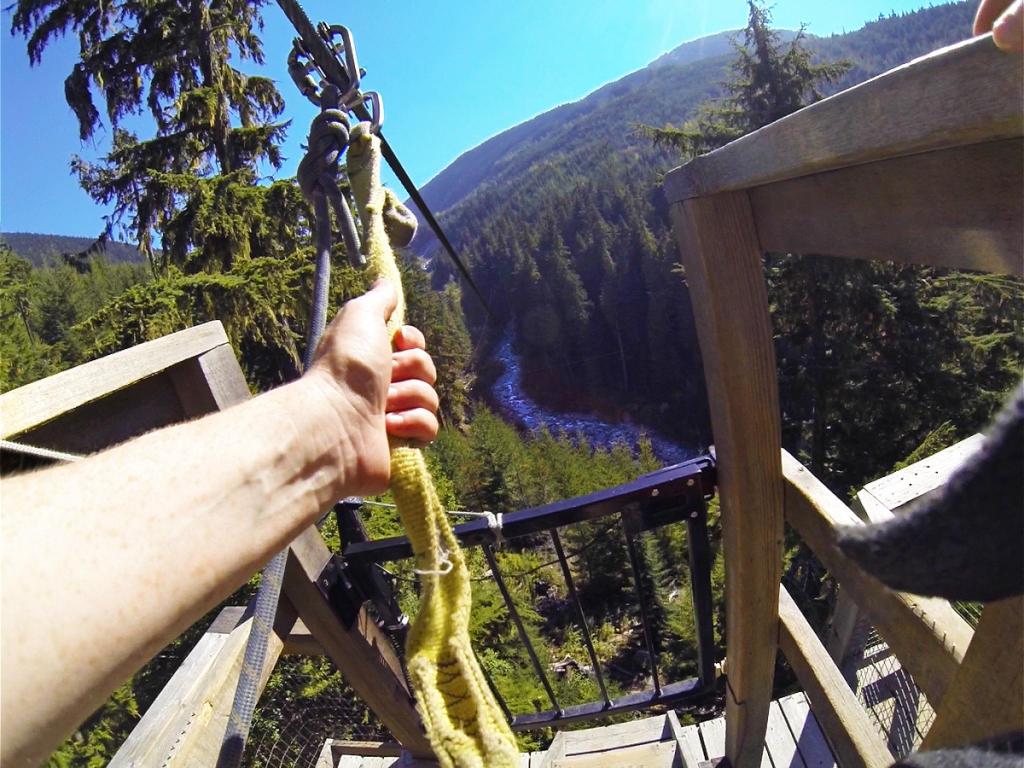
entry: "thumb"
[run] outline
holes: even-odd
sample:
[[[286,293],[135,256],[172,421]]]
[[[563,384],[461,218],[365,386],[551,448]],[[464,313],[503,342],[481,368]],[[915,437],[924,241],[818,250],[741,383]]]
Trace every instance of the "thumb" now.
[[[1003,50],[1014,53],[1018,53],[1024,51],[1024,2],[1017,0],[996,22],[993,29],[993,36],[995,44]]]
[[[367,310],[379,315],[385,322],[389,320],[397,305],[398,298],[397,291],[393,283],[385,279],[379,279],[367,293],[355,300]]]

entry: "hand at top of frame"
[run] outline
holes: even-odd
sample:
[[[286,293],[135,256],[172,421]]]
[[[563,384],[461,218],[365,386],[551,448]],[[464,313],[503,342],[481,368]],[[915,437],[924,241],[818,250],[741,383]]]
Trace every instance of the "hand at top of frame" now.
[[[1024,52],[1024,0],[981,0],[973,25],[973,34],[980,35],[992,31],[994,40],[997,46],[1005,51],[1019,53]]]

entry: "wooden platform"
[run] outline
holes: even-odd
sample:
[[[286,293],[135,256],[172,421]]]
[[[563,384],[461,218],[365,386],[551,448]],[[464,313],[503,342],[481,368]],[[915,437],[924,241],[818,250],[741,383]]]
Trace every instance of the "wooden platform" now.
[[[681,726],[674,712],[664,715],[582,730],[560,732],[547,751],[522,754],[521,768],[602,768],[606,766],[628,766],[632,768],[704,768],[724,755],[725,723],[722,717],[695,725]],[[762,768],[834,768],[837,763],[804,694],[800,692],[771,702],[765,748],[761,762]],[[401,756],[396,749],[387,755],[380,753],[389,750],[387,746],[372,750],[361,744],[327,741],[316,768],[426,768],[434,763]],[[377,752],[373,754],[345,754],[352,751]]]

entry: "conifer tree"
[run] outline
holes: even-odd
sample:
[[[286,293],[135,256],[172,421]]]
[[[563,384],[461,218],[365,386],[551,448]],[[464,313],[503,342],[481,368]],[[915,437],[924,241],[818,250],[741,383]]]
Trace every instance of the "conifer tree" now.
[[[771,12],[760,0],[748,0],[748,23],[742,34],[744,42],[733,40],[736,57],[731,66],[733,77],[723,85],[726,93],[723,99],[703,105],[697,117],[679,128],[670,126],[660,128],[641,126],[638,131],[660,145],[676,148],[688,157],[703,154],[773,122],[821,98],[823,86],[840,78],[851,66],[846,61],[814,63],[805,42],[802,27],[788,45],[783,44],[777,31],[771,27]]]
[[[231,268],[233,248],[248,243],[236,230],[251,223],[253,198],[241,191],[255,182],[258,163],[279,167],[284,124],[273,122],[283,109],[283,100],[271,79],[244,74],[232,64],[232,56],[258,64],[264,62],[260,38],[262,0],[158,0],[154,1],[122,0],[99,4],[80,0],[18,0],[11,30],[26,36],[30,62],[38,64],[52,39],[71,33],[78,37],[81,55],[65,81],[65,99],[77,118],[81,140],[91,139],[104,124],[101,107],[112,132],[110,152],[96,165],[75,157],[72,165],[86,191],[99,202],[114,205],[107,234],[116,226],[128,233],[159,269],[171,260],[192,271],[215,266],[225,270]],[[144,139],[123,127],[127,118],[148,113],[155,135]],[[159,258],[154,244],[154,234],[165,239]]]
[[[779,341],[780,387],[784,410],[788,416],[789,445],[806,446],[812,470],[820,476],[824,472],[828,451],[826,428],[830,408],[829,395],[835,392],[841,371],[836,364],[841,357],[833,347],[843,339],[826,331],[849,325],[844,319],[829,325],[825,315],[849,314],[851,306],[835,304],[853,279],[863,286],[863,263],[829,268],[815,255],[796,260],[790,257],[770,258],[767,263],[770,295]],[[702,106],[697,117],[680,128],[642,126],[639,132],[661,145],[673,147],[689,158],[710,151],[773,122],[820,98],[822,86],[840,78],[850,65],[846,62],[813,63],[801,29],[787,46],[771,26],[770,10],[757,0],[748,0],[749,13],[742,44],[735,43],[736,57],[732,65],[733,78],[725,84],[725,98]],[[833,303],[827,307],[822,304],[823,299]]]

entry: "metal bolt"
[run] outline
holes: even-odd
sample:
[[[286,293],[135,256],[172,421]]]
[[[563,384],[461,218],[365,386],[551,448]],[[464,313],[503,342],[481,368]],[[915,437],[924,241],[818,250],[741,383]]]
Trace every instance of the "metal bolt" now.
[[[687,486],[690,487],[694,486],[695,482],[694,478],[689,478],[686,483]]]
[[[660,493],[659,489],[655,488],[656,489],[652,489],[651,494],[652,497],[658,497]]]
[[[694,519],[698,518],[699,514],[696,510],[690,513],[690,518]]]

